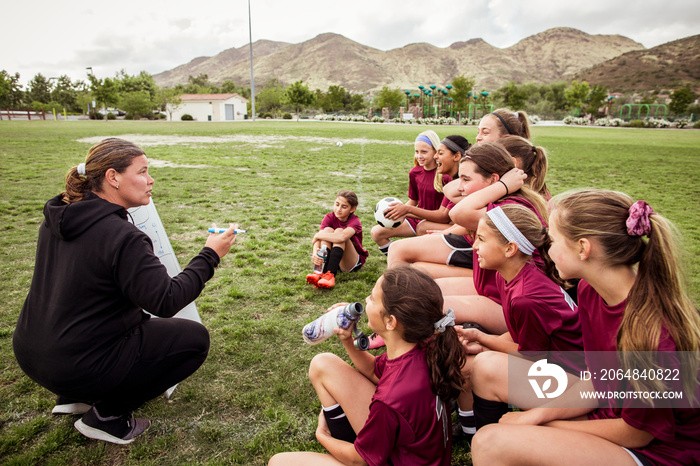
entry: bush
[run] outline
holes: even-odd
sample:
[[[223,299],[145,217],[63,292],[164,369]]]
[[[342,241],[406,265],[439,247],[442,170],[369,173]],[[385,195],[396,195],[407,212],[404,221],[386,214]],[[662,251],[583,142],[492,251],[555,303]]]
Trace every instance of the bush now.
[[[700,120],[696,121],[693,125],[693,128],[698,129],[700,129]]]
[[[100,120],[104,119],[104,115],[100,114],[97,110],[93,109],[92,109],[89,114],[89,119],[94,120]]]
[[[116,115],[110,112],[111,113],[107,113],[107,119],[110,120],[116,120]]]
[[[637,128],[641,128],[645,127],[645,124],[643,120],[630,120],[632,121],[628,122],[626,126],[629,127]]]
[[[292,115],[288,112],[283,114],[282,118],[286,120],[290,120],[292,119]]]
[[[690,119],[686,118],[678,118],[673,124],[673,126],[679,128],[683,128],[689,125],[690,123]]]
[[[262,119],[273,118],[273,116],[271,112],[260,112],[258,115],[258,117]]]
[[[181,118],[182,121],[192,121],[195,119],[189,114],[183,114]]]

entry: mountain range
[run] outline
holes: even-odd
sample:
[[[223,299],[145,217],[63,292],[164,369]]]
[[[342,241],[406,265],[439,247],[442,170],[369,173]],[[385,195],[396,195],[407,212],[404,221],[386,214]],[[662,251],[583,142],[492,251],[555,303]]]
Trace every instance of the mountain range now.
[[[497,48],[480,39],[472,39],[441,48],[425,43],[417,43],[387,51],[383,51],[357,43],[341,35],[327,32],[299,44],[261,40],[253,42],[253,60],[256,85],[261,86],[271,79],[277,79],[284,85],[301,80],[311,88],[325,90],[332,85],[340,85],[352,92],[369,92],[385,87],[417,90],[419,84],[444,86],[460,75],[474,75],[477,89],[495,90],[510,81],[541,84],[578,78],[598,84],[607,79],[610,85],[631,88],[657,84],[669,61],[674,63],[673,74],[667,82],[691,82],[696,89],[700,80],[699,35],[647,49],[641,44],[621,35],[591,35],[573,28],[553,28],[526,38],[507,48]],[[249,46],[231,48],[211,57],[200,57],[180,66],[153,76],[158,85],[167,87],[187,83],[189,76],[208,75],[210,82],[218,84],[230,78],[238,85],[250,86]],[[638,74],[631,77],[628,71]]]

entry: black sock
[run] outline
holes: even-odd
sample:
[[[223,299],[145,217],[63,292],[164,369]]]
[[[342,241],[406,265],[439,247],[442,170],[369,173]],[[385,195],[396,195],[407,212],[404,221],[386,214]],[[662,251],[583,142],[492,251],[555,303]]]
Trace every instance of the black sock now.
[[[332,436],[337,439],[347,441],[351,443],[355,443],[356,435],[343,410],[339,403],[329,408],[323,408],[323,413]]]
[[[475,418],[473,410],[469,411],[463,411],[460,409],[458,409],[458,415],[459,421],[461,425],[462,431],[466,435],[471,435],[475,434],[476,430]]]
[[[503,402],[487,400],[473,394],[473,407],[475,423],[477,430],[488,424],[497,423],[504,414],[510,411],[508,404]]]
[[[344,249],[335,245],[331,250],[328,259],[326,266],[326,271],[330,272],[335,276],[340,268],[340,263],[342,259],[344,253]]]
[[[389,247],[391,244],[391,240],[390,242],[383,246],[378,246],[379,249],[383,254],[388,256]]]

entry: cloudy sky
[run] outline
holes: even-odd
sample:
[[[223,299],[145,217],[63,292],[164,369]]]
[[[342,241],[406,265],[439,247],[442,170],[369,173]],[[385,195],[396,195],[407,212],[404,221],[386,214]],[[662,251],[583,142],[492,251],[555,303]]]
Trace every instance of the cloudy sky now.
[[[696,0],[587,0],[583,1],[519,0],[251,0],[253,42],[263,39],[293,43],[303,42],[325,32],[338,33],[356,42],[382,50],[399,48],[411,43],[424,42],[443,48],[458,41],[480,38],[497,47],[506,48],[529,36],[554,27],[573,27],[590,34],[618,34],[626,36],[649,48],[674,40],[700,33],[700,3]],[[246,46],[248,42],[248,0],[63,0],[13,0],[3,4],[3,40],[0,46],[0,70],[20,73],[20,80],[24,85],[38,73],[48,77],[67,75],[74,79],[86,79],[86,67],[91,67],[98,78],[111,77],[122,69],[131,75],[144,71],[154,74],[176,67],[200,56],[211,56],[229,48]]]

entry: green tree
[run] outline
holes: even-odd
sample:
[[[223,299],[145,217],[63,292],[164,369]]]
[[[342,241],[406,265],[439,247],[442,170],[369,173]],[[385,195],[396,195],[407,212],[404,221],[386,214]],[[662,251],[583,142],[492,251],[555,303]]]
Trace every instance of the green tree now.
[[[296,107],[297,121],[299,120],[299,113],[301,108],[312,105],[315,101],[316,97],[314,93],[309,90],[308,86],[300,80],[288,86],[284,92],[283,97],[283,102],[292,105]]]
[[[282,104],[282,98],[284,94],[284,88],[276,77],[268,81],[262,88],[260,92],[256,96],[256,109],[259,113],[268,112],[275,114],[280,111]]]
[[[104,80],[96,78],[94,74],[90,74],[89,77],[91,84],[91,91],[95,99],[98,106],[102,105],[106,114],[107,107],[116,106],[119,100],[118,84],[116,79],[106,78]]]
[[[123,96],[130,93],[137,92],[147,92],[151,100],[155,99],[158,88],[153,78],[149,73],[142,71],[137,75],[131,76],[127,74],[122,69],[115,77],[119,93]]]
[[[326,96],[324,111],[329,112],[342,111],[345,107],[345,99],[346,91],[344,87],[336,85],[329,86]]]
[[[588,103],[587,107],[589,111],[597,116],[598,112],[598,109],[605,106],[605,102],[608,96],[607,86],[595,85],[591,87],[588,98]]]
[[[525,103],[528,99],[528,95],[522,87],[517,85],[514,81],[510,81],[495,92],[496,97],[501,99],[504,106],[514,110],[519,110],[524,109]]]
[[[453,98],[454,105],[454,109],[459,112],[466,112],[469,103],[468,98],[470,92],[472,92],[476,83],[476,78],[472,75],[464,75],[464,74],[454,78],[451,84],[453,87],[449,92],[449,96]]]
[[[134,119],[143,118],[153,118],[153,108],[154,106],[148,91],[142,90],[125,93],[121,95],[118,105],[121,110],[124,110],[129,117]]]
[[[383,108],[388,107],[392,111],[398,110],[398,109],[406,100],[405,93],[400,89],[389,89],[386,85],[375,95],[373,107],[378,108]]]
[[[349,110],[356,112],[360,111],[366,107],[365,98],[360,94],[352,94],[350,97]]]
[[[28,84],[27,97],[29,101],[36,102],[47,103],[51,101],[51,86],[49,80],[40,73],[39,72]]]
[[[569,109],[574,110],[579,108],[583,109],[590,92],[590,85],[585,81],[580,81],[575,80],[565,89],[564,95]]]
[[[176,87],[177,88],[159,88],[157,94],[155,102],[159,109],[168,112],[169,120],[172,121],[172,113],[182,105],[181,94],[182,96],[182,91]]]
[[[81,107],[78,100],[80,92],[77,89],[82,86],[82,81],[77,81],[73,83],[68,76],[64,75],[59,77],[54,88],[51,92],[51,99],[59,104],[68,111],[72,112],[81,111]]]
[[[689,105],[695,100],[697,96],[691,89],[689,84],[687,84],[683,87],[675,90],[671,95],[671,101],[669,105],[669,109],[674,113],[678,115],[685,113]]]
[[[241,86],[236,85],[234,81],[230,79],[226,79],[220,87],[220,93],[235,93],[247,99],[250,99],[250,93],[251,91],[249,87],[248,88]]]
[[[204,73],[200,73],[197,77],[188,76],[188,84],[184,88],[184,93],[189,94],[198,94],[215,93],[219,93],[218,87],[209,82],[208,74]]]
[[[22,104],[23,93],[21,84],[19,84],[20,74],[16,72],[14,75],[10,75],[5,69],[0,72],[0,109],[20,109]]]

